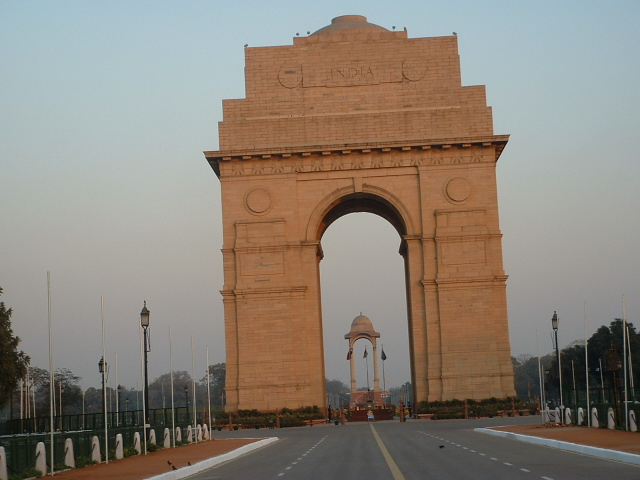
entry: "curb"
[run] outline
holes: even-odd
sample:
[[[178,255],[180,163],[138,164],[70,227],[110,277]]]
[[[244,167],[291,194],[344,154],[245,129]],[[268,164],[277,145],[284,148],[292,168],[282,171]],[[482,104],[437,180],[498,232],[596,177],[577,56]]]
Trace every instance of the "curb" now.
[[[151,477],[149,477],[145,480],[179,480],[195,474],[248,453],[278,441],[278,437],[269,437],[253,443],[246,445],[227,453],[201,461],[192,465]]]
[[[578,444],[550,439],[495,430],[488,428],[475,428],[474,431],[510,439],[549,447],[599,458],[616,461],[629,464],[640,465],[640,455]]]

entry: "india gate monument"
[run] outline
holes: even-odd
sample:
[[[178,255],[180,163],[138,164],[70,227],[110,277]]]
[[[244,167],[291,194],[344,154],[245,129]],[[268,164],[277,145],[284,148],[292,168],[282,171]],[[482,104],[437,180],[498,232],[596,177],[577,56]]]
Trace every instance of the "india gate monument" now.
[[[223,119],[219,124],[219,150],[204,153],[221,183],[224,284],[222,288],[226,342],[226,394],[228,411],[247,409],[270,410],[316,405],[326,408],[326,397],[320,278],[323,234],[333,221],[348,213],[369,212],[386,219],[399,232],[400,254],[404,259],[411,375],[415,401],[515,396],[508,330],[506,290],[498,212],[496,165],[509,137],[493,133],[492,108],[486,105],[485,86],[462,86],[457,37],[410,38],[407,31],[389,30],[368,22],[364,16],[351,15],[334,18],[329,25],[306,36],[296,36],[291,46],[245,47],[245,99],[223,100]]]

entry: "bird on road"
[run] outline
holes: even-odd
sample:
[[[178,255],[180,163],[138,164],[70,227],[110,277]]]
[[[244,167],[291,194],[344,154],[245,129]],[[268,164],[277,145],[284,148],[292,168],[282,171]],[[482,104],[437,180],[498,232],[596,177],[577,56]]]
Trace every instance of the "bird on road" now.
[[[172,470],[176,470],[178,469],[174,466],[176,465],[172,465]]]
[[[440,447],[441,449],[445,447],[444,445],[439,445],[439,449]]]

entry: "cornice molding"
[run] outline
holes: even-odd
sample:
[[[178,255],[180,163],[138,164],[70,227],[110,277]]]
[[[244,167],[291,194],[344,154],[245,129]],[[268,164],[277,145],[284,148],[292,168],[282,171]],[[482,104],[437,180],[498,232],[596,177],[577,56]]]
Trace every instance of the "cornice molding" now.
[[[495,148],[494,161],[498,160],[509,139],[509,135],[496,135],[492,136],[470,137],[358,144],[324,145],[255,149],[204,151],[205,156],[217,175],[220,176],[220,163],[237,162],[237,166],[232,169],[231,175],[249,175],[276,174],[379,168],[418,166],[423,164],[421,157],[409,158],[405,160],[397,156],[386,162],[380,158],[380,154],[402,153],[408,157],[411,153],[427,151],[449,152],[453,149],[461,150],[459,155],[434,156],[430,165],[444,165],[466,163],[479,163],[479,158],[465,158],[463,151],[472,148]],[[373,153],[379,154],[369,162],[364,162],[364,157]],[[352,154],[358,154],[351,161],[344,158]],[[308,157],[313,157],[311,163],[303,161]],[[325,157],[333,157],[329,160],[323,161]]]

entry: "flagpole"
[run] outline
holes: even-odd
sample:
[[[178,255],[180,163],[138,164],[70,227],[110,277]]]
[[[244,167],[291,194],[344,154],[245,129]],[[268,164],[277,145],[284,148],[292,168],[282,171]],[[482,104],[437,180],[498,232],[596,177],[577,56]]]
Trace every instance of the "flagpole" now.
[[[197,422],[197,412],[196,393],[195,372],[194,349],[194,336],[191,337],[192,369],[193,395],[193,414],[194,412],[193,420],[194,418],[193,426],[193,430],[195,433],[195,443],[197,443],[197,430],[196,426]]]
[[[386,383],[385,368],[385,364],[386,356],[384,352],[384,347],[382,343],[382,352],[381,356],[383,369],[383,390],[386,397]],[[385,402],[384,401],[386,407],[386,400]]]
[[[209,440],[211,440],[212,436],[211,432],[213,431],[211,419],[211,408],[210,385],[210,378],[209,355],[209,349],[207,345],[206,350],[206,360],[207,368],[206,366],[207,380],[207,392],[208,410],[209,435]]]
[[[53,363],[52,338],[52,325],[51,302],[50,271],[47,272],[48,308],[49,345],[49,349],[50,389],[50,443],[50,475],[54,476],[54,436],[53,432],[54,426],[53,427],[54,422],[53,405],[55,388],[54,384]]]
[[[627,353],[626,355],[627,347],[627,339],[626,316],[626,308],[625,295],[622,296],[623,320],[623,345],[624,367],[624,392],[625,414],[625,430],[629,431],[628,418],[628,410],[627,373]]]
[[[633,368],[632,357],[631,344],[629,332],[630,334],[630,330],[628,324],[627,327],[628,348],[629,364],[629,373],[630,383],[631,395],[635,400],[634,383]]]
[[[369,379],[368,364],[368,354],[367,349],[365,344],[365,351],[363,357],[365,360],[366,365],[367,383],[367,394],[369,393],[370,387]]]
[[[116,351],[115,358],[115,374],[116,394],[115,398],[116,410],[116,426],[119,426],[120,422],[120,410],[119,399],[120,387],[118,383],[118,354]]]
[[[104,421],[105,443],[105,463],[108,464],[108,432],[106,398],[106,389],[104,379],[104,374],[107,372],[103,372],[103,395],[104,415]],[[102,342],[103,358],[105,363],[104,367],[105,371],[107,369],[106,360],[105,334],[104,313],[104,298],[105,297],[101,296],[101,310],[102,332]]]
[[[546,406],[545,402],[543,386],[542,375],[542,369],[540,356],[539,349],[538,332],[536,329],[536,347],[538,362],[538,370],[540,390],[540,408],[542,416],[542,423],[545,424],[545,406]]]
[[[169,336],[170,358],[170,372],[171,394],[171,405],[172,427],[172,431],[171,435],[173,448],[177,447],[175,446],[175,421],[174,398],[174,383],[173,372],[172,349],[172,330],[170,325],[169,330]]]
[[[587,305],[585,300],[584,305],[584,322],[585,344],[585,364],[586,386],[586,400],[587,406],[586,411],[587,417],[587,424],[590,428],[591,424],[590,403],[589,378],[588,355],[588,348],[587,325]]]

